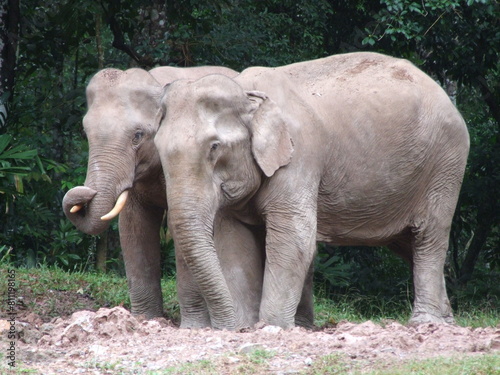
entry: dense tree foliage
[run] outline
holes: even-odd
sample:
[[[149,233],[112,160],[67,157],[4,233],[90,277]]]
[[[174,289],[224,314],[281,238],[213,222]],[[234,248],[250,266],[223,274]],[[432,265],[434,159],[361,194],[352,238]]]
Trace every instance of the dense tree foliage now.
[[[153,1],[131,0],[62,0],[53,2],[0,0],[0,257],[22,265],[33,265],[44,262],[72,267],[88,268],[93,264],[96,247],[108,244],[111,258],[120,257],[115,229],[111,229],[107,236],[93,237],[81,234],[65,219],[61,209],[61,200],[66,190],[84,181],[88,148],[82,131],[81,120],[86,108],[84,90],[89,78],[99,69],[110,66],[121,68],[137,66],[147,69],[159,65],[186,66],[208,64],[224,65],[240,70],[252,65],[274,66],[351,51],[370,50],[408,58],[440,82],[454,100],[466,119],[471,136],[471,154],[451,236],[448,276],[452,289],[469,282],[489,284],[500,268],[500,61],[500,5],[496,0],[426,0],[334,1],[320,0],[288,1],[267,0]],[[340,288],[350,285],[366,290],[380,284],[379,292],[398,294],[408,287],[403,285],[397,290],[386,290],[402,283],[405,277],[403,267],[382,249],[341,249],[321,247],[317,263],[318,279]],[[172,258],[165,255],[165,270],[172,272]]]

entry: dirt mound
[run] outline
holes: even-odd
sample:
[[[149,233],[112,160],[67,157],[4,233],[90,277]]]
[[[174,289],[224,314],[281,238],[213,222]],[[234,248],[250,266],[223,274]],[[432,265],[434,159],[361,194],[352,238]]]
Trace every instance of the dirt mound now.
[[[272,353],[272,357],[267,361],[270,373],[287,373],[304,370],[322,356],[338,353],[353,359],[362,359],[367,361],[416,358],[420,359],[437,356],[472,355],[483,353],[500,352],[500,327],[479,328],[475,329],[448,325],[424,324],[415,327],[405,326],[392,321],[382,325],[370,321],[360,324],[341,322],[336,327],[317,331],[309,331],[302,328],[283,330],[279,327],[258,325],[243,332],[214,331],[209,329],[195,330],[179,329],[165,319],[146,320],[133,316],[122,307],[102,308],[96,312],[84,311],[75,312],[69,319],[58,318],[43,324],[35,319],[25,323],[20,333],[21,362],[28,368],[37,369],[43,374],[62,373],[94,373],[96,364],[113,363],[114,368],[134,368],[141,373],[206,359],[223,361],[224,367],[221,371],[228,374],[239,361],[242,354],[258,351]],[[93,364],[92,371],[88,370],[89,364]]]

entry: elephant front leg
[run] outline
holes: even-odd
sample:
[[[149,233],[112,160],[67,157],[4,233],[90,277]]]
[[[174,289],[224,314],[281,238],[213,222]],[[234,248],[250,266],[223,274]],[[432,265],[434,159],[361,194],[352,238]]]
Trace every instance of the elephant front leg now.
[[[136,315],[145,315],[147,319],[163,316],[162,294],[160,282],[161,278],[160,255],[160,236],[159,232],[164,210],[158,207],[145,207],[130,199],[119,218],[120,241],[122,249],[128,285],[132,313]]]
[[[308,325],[312,324],[313,317],[312,304],[312,282],[309,276],[316,247],[316,211],[314,206],[299,212],[294,212],[282,214],[268,214],[266,221],[267,228],[266,245],[266,260],[263,287],[263,294],[260,311],[260,319],[266,323],[284,328],[294,327],[297,313],[297,323]]]

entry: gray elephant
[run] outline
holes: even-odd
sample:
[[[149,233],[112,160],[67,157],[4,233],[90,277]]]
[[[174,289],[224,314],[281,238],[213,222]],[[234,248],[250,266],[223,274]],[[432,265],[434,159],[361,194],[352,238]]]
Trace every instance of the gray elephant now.
[[[446,291],[443,271],[451,224],[465,168],[469,147],[469,136],[463,119],[446,94],[432,79],[407,61],[375,53],[351,53],[274,68],[251,67],[234,78],[211,74],[193,82],[179,80],[167,86],[162,101],[161,124],[155,138],[166,180],[169,223],[177,251],[181,251],[208,304],[219,316],[211,318],[231,327],[231,298],[227,284],[219,271],[212,233],[214,220],[219,215],[233,218],[249,225],[266,225],[266,256],[260,317],[267,323],[287,328],[293,326],[303,284],[314,256],[317,240],[339,245],[385,245],[410,263],[413,273],[415,296],[411,322],[454,322]]]
[[[153,142],[156,131],[155,116],[158,112],[164,84],[180,78],[196,79],[210,73],[217,73],[235,77],[238,72],[222,67],[205,67],[187,68],[159,67],[148,72],[140,69],[119,70],[106,69],[99,72],[92,78],[87,88],[88,110],[83,120],[84,127],[89,143],[89,157],[87,174],[84,186],[76,187],[67,192],[63,200],[63,208],[66,215],[81,231],[90,234],[98,234],[108,228],[111,219],[120,213],[119,222],[120,239],[128,283],[133,314],[143,314],[150,318],[162,315],[162,297],[160,285],[160,228],[167,205],[165,193],[165,183],[159,157]],[[263,271],[263,235],[257,236],[244,225],[230,218],[219,216],[214,227],[214,239],[221,260],[219,272],[224,274],[235,304],[236,321],[232,328],[247,327],[257,322],[261,294]],[[209,310],[182,257],[176,256],[178,297],[181,311],[181,327],[189,328],[211,326]]]

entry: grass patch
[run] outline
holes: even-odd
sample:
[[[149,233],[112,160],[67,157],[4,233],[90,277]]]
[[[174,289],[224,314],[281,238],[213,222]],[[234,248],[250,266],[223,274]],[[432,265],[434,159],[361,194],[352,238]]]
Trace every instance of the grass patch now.
[[[441,357],[422,360],[412,360],[405,362],[392,362],[388,363],[382,360],[375,363],[363,361],[350,361],[341,355],[333,354],[318,359],[310,368],[302,373],[308,375],[312,374],[317,375],[329,374],[362,375],[443,375],[495,375],[500,373],[500,354],[487,354],[478,356],[450,357],[445,358]]]
[[[458,311],[455,312],[455,320],[458,325],[463,326],[469,326],[473,328],[484,327],[490,326],[494,327],[500,325],[500,313],[499,304],[500,300],[495,301],[490,300],[480,303],[472,303],[468,302],[461,305]]]
[[[272,358],[277,354],[273,351],[271,351],[263,349],[258,349],[246,355],[251,362],[257,364],[265,364],[270,359]]]
[[[345,357],[339,354],[330,354],[332,355],[325,356],[317,360],[312,364],[311,368],[304,371],[303,374],[312,374],[316,375],[325,374],[337,375],[352,374],[353,366],[346,359]]]
[[[440,358],[421,360],[416,360],[404,363],[393,364],[386,368],[365,373],[371,375],[432,375],[436,374],[445,375],[495,375],[500,373],[500,354],[486,354],[488,355],[475,356]]]
[[[407,324],[412,312],[412,302],[403,296],[398,298],[398,297],[387,298],[383,296],[362,295],[355,291],[348,294],[340,295],[336,296],[332,299],[325,297],[321,290],[315,292],[314,306],[315,312],[315,324],[320,327],[326,327],[337,323],[344,320],[356,323],[360,323],[369,320],[379,324],[389,320],[393,320],[403,324]],[[493,301],[489,299],[484,302],[480,303],[476,301],[472,303],[466,302],[461,303],[458,310],[454,312],[455,320],[459,326],[476,328],[481,327],[495,327],[500,324],[500,312],[498,306],[498,301]]]
[[[148,371],[146,375],[182,375],[195,374],[218,375],[219,373],[215,364],[208,360],[201,360],[195,362],[183,364],[178,366],[168,368],[156,371]]]
[[[315,312],[315,324],[321,327],[332,325],[344,320],[357,323],[364,322],[370,320],[376,323],[380,323],[387,320],[394,320],[406,325],[411,313],[411,309],[407,302],[396,298],[387,299],[370,296],[365,296],[355,293],[344,295],[336,296],[334,300],[322,296],[321,293],[317,293],[314,304]]]
[[[110,273],[106,274],[95,272],[65,271],[60,268],[43,266],[38,268],[16,268],[16,284],[19,303],[25,305],[27,310],[47,318],[71,314],[72,312],[86,308],[95,310],[101,307],[111,307],[121,305],[130,309],[130,303],[126,278]],[[394,320],[402,324],[406,324],[411,314],[411,302],[405,296],[389,298],[363,295],[355,291],[329,299],[319,288],[315,294],[315,324],[320,327],[331,326],[343,320],[357,323],[369,320],[378,323],[388,320]],[[462,303],[454,314],[458,325],[475,327],[497,326],[500,322],[499,303],[489,302],[483,303]],[[180,314],[176,291],[175,278],[169,277],[161,280],[165,315],[176,322],[180,322]],[[0,264],[0,295],[6,296],[9,264]],[[68,300],[65,307],[61,305],[61,295]],[[0,306],[0,315],[5,305]]]
[[[95,310],[101,307],[111,307],[121,305],[130,309],[130,302],[126,278],[111,273],[107,274],[95,272],[69,272],[56,267],[42,267],[36,268],[15,268],[16,292],[18,304],[25,305],[26,309],[48,319],[57,316],[68,315],[75,311],[86,308]],[[174,278],[168,278],[161,281],[164,303],[164,310],[169,318],[178,321],[180,317]],[[7,272],[11,267],[5,264],[0,264],[0,294],[4,299],[7,294]],[[66,301],[61,301],[62,297]]]

